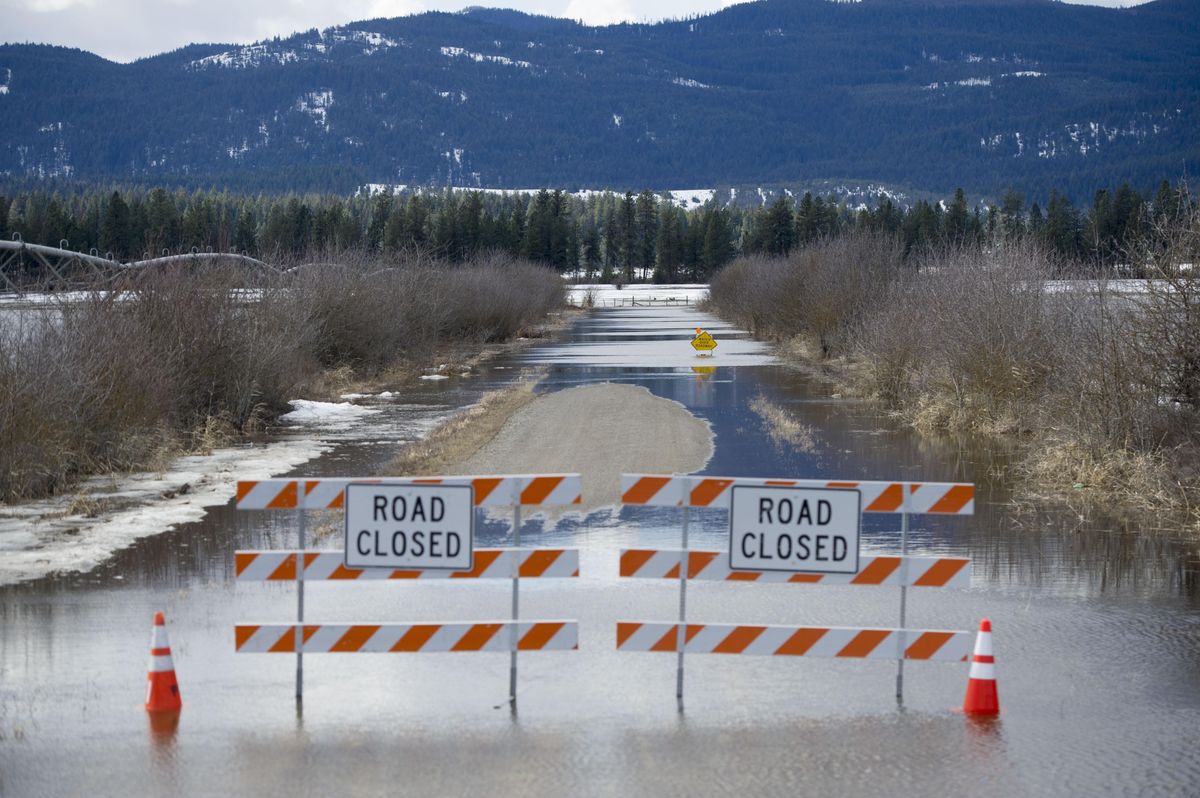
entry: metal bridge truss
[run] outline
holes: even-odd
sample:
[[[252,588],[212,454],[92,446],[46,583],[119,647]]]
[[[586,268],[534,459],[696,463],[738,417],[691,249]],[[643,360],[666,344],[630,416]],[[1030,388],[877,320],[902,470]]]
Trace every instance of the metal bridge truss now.
[[[96,252],[82,253],[63,248],[25,243],[17,234],[12,241],[0,240],[0,293],[20,294],[107,288],[123,277],[137,275],[147,268],[175,265],[233,261],[277,275],[279,270],[259,260],[239,253],[193,252],[189,254],[171,255],[123,263],[110,256],[102,256]]]

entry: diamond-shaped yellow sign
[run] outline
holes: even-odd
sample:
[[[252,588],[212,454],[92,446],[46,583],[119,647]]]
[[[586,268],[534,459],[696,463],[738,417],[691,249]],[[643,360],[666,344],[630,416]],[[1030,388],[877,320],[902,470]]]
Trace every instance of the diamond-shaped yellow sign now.
[[[706,331],[700,333],[691,341],[691,345],[698,351],[711,351],[717,347],[717,341]]]

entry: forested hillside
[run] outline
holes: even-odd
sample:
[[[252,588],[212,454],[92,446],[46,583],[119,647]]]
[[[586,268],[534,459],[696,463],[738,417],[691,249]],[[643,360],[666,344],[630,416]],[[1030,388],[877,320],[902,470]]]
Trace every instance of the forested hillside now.
[[[369,183],[439,186],[605,188],[741,187],[743,198],[757,186],[800,187],[817,180],[881,183],[947,195],[957,186],[996,197],[1012,187],[1044,200],[1052,187],[1080,203],[1099,185],[1128,181],[1141,190],[1195,171],[1200,151],[1200,4],[1195,0],[1157,0],[1128,10],[1107,9],[1036,0],[871,0],[851,4],[810,0],[761,0],[690,20],[597,28],[555,19],[484,10],[365,21],[246,46],[199,44],[125,65],[79,51],[38,45],[0,45],[0,111],[5,121],[0,172],[16,179],[70,178],[250,190],[348,192]]]

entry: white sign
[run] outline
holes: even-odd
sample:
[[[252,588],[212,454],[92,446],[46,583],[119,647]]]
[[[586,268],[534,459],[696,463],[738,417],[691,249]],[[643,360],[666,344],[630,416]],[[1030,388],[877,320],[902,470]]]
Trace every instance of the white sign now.
[[[347,568],[429,569],[465,571],[473,569],[474,489],[469,485],[410,485],[351,483],[345,488],[345,564]]]
[[[774,571],[827,573],[857,573],[859,569],[859,543],[861,523],[861,494],[856,490],[735,485],[731,490],[729,563],[731,570]]]

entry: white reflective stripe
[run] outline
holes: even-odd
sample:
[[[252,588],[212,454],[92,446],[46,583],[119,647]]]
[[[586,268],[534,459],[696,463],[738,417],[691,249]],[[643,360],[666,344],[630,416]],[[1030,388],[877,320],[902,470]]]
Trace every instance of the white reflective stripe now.
[[[237,580],[244,581],[261,581],[266,580],[282,566],[286,560],[293,552],[282,551],[280,552],[237,552],[234,556],[253,554],[253,558],[237,576]]]
[[[348,632],[351,624],[321,624],[303,642],[305,654],[310,651],[315,652],[327,651]],[[302,630],[307,633],[311,627]]]
[[[152,673],[174,671],[172,656],[168,654],[164,656],[153,656],[149,657],[148,671]]]
[[[979,632],[977,636],[974,651],[975,655],[990,656],[994,655],[992,641],[992,637],[990,632]]]
[[[169,648],[168,636],[165,625],[159,625],[155,624],[152,629],[151,643],[150,646],[151,649],[158,649]]]
[[[996,679],[994,663],[986,663],[972,662],[969,675],[969,679],[988,680],[992,680]]]
[[[291,625],[261,625],[237,650],[241,652],[252,653],[263,653],[267,652],[295,627]]]
[[[237,503],[238,509],[266,509],[269,505],[291,480],[260,480]]]

